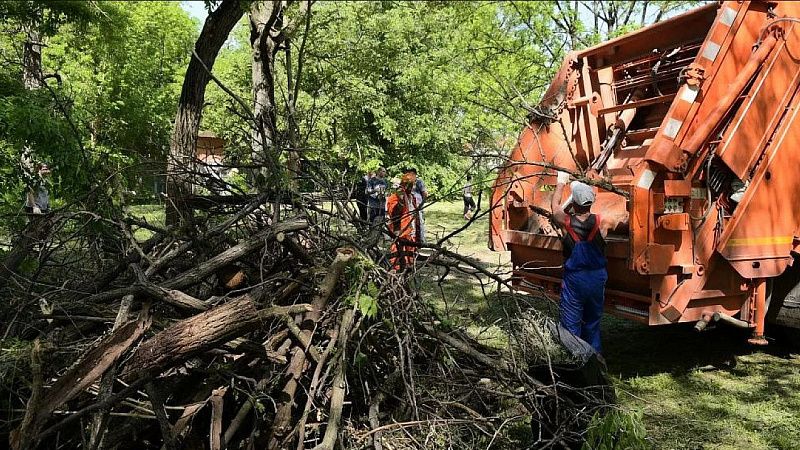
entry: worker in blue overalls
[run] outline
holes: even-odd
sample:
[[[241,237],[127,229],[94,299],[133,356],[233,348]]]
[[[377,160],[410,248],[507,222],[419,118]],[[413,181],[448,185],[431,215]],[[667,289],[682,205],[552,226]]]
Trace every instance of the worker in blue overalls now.
[[[595,199],[595,194],[592,187],[577,181],[571,183],[571,194],[567,201],[560,205],[564,188],[569,179],[569,173],[559,172],[556,187],[551,201],[552,219],[555,224],[563,229],[563,253],[565,258],[560,303],[560,322],[563,327],[589,344],[600,354],[601,349],[600,332],[600,321],[603,309],[604,291],[607,278],[607,262],[605,254],[605,238],[607,227],[601,227],[601,216],[591,213],[591,207]]]

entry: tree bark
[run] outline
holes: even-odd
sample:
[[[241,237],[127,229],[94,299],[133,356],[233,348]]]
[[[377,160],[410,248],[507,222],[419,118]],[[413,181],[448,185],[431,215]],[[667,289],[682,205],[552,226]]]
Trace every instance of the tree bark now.
[[[276,133],[275,89],[274,68],[276,49],[276,44],[270,34],[271,29],[278,21],[282,20],[282,8],[278,0],[252,2],[249,14],[250,26],[250,38],[252,58],[252,91],[254,105],[253,110],[255,121],[253,125],[251,148],[253,162],[257,165],[269,167],[277,167],[277,160],[274,148]]]
[[[196,56],[191,58],[185,75],[170,143],[170,149],[167,164],[167,186],[166,221],[168,225],[185,222],[191,219],[191,211],[187,206],[184,199],[191,193],[192,182],[184,171],[191,167],[191,162],[195,159],[197,137],[201,120],[206,88],[211,76],[204,68],[212,69],[217,56],[228,36],[244,12],[238,0],[223,0],[219,6],[209,14],[195,45]]]
[[[136,379],[182,361],[193,355],[240,336],[255,328],[258,323],[258,313],[256,307],[248,295],[238,299],[178,322],[143,343],[132,356],[120,375],[124,379]]]
[[[237,299],[202,313],[177,322],[143,343],[133,354],[120,375],[124,379],[132,380],[156,374],[164,369],[221,344],[237,338],[258,327],[259,323],[267,317],[309,311],[309,305],[302,304],[285,307],[273,307],[259,311],[250,296],[247,294]]]
[[[306,34],[308,30],[311,2],[307,0],[300,5],[299,16],[292,20],[285,16],[285,2],[277,0],[253,2],[250,9],[250,37],[252,57],[252,81],[255,123],[252,133],[251,151],[254,163],[262,165],[262,174],[286,174],[291,185],[299,170],[298,138],[295,108],[298,80],[294,80],[288,40],[302,19],[306,19]],[[288,174],[279,165],[280,151],[276,148],[278,135],[277,126],[274,67],[277,54],[280,49],[286,49],[286,61],[288,96],[286,108],[288,112],[287,134],[291,148],[290,152]],[[298,79],[300,75],[300,59],[298,59]]]
[[[210,429],[210,450],[220,450],[223,448],[222,431],[223,405],[223,398],[228,388],[223,387],[214,390],[211,397],[210,402],[212,407],[212,411]]]
[[[41,44],[42,37],[38,30],[37,19],[31,18],[29,22],[23,26],[26,35],[26,39],[23,45],[23,84],[26,90],[34,90],[42,87],[43,80]]]

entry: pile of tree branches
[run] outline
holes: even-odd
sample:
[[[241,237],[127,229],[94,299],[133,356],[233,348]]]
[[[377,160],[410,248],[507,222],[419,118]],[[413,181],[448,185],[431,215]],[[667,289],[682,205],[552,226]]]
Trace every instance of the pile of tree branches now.
[[[344,185],[319,172],[324,203],[311,196],[275,194],[204,196],[206,208],[189,220],[164,228],[131,216],[112,219],[93,214],[57,211],[28,224],[41,230],[24,240],[37,267],[3,271],[3,358],[0,363],[3,380],[2,410],[9,419],[0,425],[14,448],[249,448],[435,448],[449,445],[518,447],[526,441],[562,446],[579,440],[596,406],[603,404],[570,395],[552,372],[535,372],[530,361],[547,361],[547,345],[539,346],[539,356],[526,355],[513,331],[507,348],[489,348],[464,331],[448,324],[416,288],[422,283],[436,283],[436,267],[481,278],[482,282],[506,284],[508,280],[447,248],[446,243],[432,243],[413,270],[397,274],[387,265],[382,226],[360,222],[346,191],[329,187]],[[212,178],[198,171],[189,178],[206,187]],[[516,316],[517,297],[507,292],[509,309]],[[539,435],[532,436],[528,424],[532,417]],[[529,342],[543,331],[524,333]],[[509,316],[509,325],[521,319]]]

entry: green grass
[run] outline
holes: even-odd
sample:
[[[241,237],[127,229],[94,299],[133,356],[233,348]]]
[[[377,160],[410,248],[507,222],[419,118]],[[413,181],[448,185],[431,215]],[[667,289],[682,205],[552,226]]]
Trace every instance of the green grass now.
[[[800,449],[800,358],[781,343],[774,343],[765,348],[752,348],[746,342],[746,334],[722,326],[703,333],[696,333],[687,325],[651,327],[605,315],[602,325],[604,352],[623,410],[641,412],[648,438],[657,449]],[[428,282],[422,286],[423,296],[432,300],[449,320],[461,324],[474,334],[485,337],[485,343],[505,343],[502,328],[495,323],[503,317],[494,295],[486,300],[475,278],[451,273],[442,283]],[[452,248],[494,267],[508,270],[508,254],[489,251],[486,247],[488,222],[482,219],[451,240]],[[430,238],[454,230],[464,223],[460,201],[432,204],[427,210],[426,220]],[[555,305],[545,300],[536,300],[531,303],[548,315],[557,314]]]
[[[424,299],[431,301],[446,318],[454,323],[462,326],[484,344],[502,346],[507,343],[507,335],[498,324],[503,315],[501,309],[495,304],[486,301],[485,295],[493,296],[496,292],[496,286],[489,284],[482,286],[475,277],[453,271],[440,283],[436,283],[438,277],[430,270],[426,270],[427,279],[421,293]],[[469,224],[463,217],[463,204],[459,202],[435,202],[425,208],[426,238],[427,242],[435,242],[467,224],[465,229],[447,241],[446,246],[451,250],[471,258],[493,270],[501,272],[510,270],[509,254],[489,250],[487,246],[488,240],[487,216],[482,217]],[[439,269],[438,274],[444,273]]]
[[[156,204],[152,204],[148,205],[138,205],[130,207],[129,211],[130,215],[140,220],[146,221],[147,223],[161,227],[163,227],[165,223],[165,209],[164,205]],[[150,230],[139,228],[134,230],[134,236],[138,241],[143,241],[149,238],[153,234]]]

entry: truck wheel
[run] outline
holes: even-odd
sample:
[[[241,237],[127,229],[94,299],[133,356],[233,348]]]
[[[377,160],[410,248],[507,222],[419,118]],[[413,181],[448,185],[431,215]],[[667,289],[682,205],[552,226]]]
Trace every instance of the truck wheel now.
[[[796,347],[800,347],[800,257],[795,255],[793,263],[784,273],[773,279],[768,280],[766,305],[767,309],[766,321],[770,327],[770,333],[775,335],[780,340]]]

